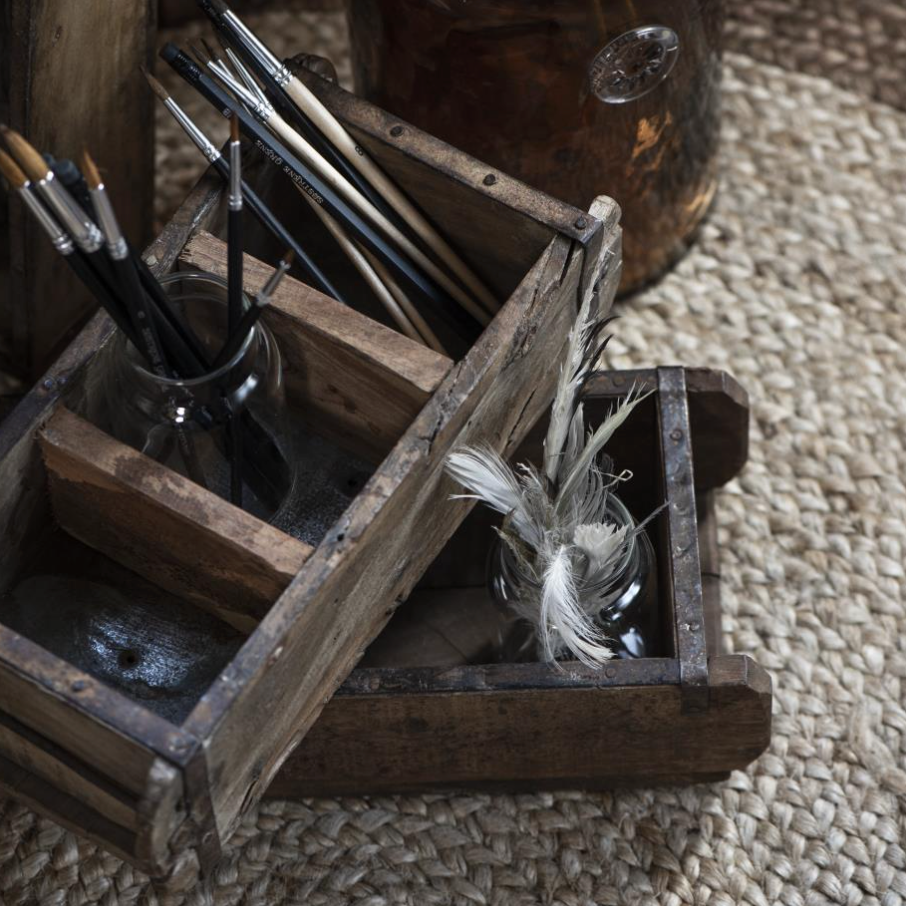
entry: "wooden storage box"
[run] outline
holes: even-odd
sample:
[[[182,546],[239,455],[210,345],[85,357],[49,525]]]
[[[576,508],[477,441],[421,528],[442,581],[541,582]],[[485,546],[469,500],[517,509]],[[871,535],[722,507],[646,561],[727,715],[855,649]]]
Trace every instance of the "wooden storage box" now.
[[[443,458],[456,443],[482,441],[512,451],[548,404],[563,344],[582,290],[596,286],[601,306],[609,305],[619,274],[618,208],[604,199],[592,217],[530,190],[310,74],[307,79],[368,150],[432,218],[506,304],[482,335],[448,360],[379,323],[379,314],[343,307],[288,279],[267,314],[285,357],[287,397],[307,431],[313,493],[301,540],[279,532],[114,440],[87,418],[108,373],[110,322],[98,314],[0,428],[0,523],[4,548],[0,572],[0,779],[3,789],[158,876],[188,850],[209,865],[249,804],[259,799],[330,697],[466,515],[470,505],[448,500],[453,485],[442,473]],[[210,174],[201,181],[146,256],[160,273],[178,265],[223,269],[224,248],[214,236],[223,228],[223,186]],[[305,207],[272,169],[251,180],[333,274],[349,273],[305,218]],[[279,250],[259,234],[248,237],[252,253],[273,263]],[[263,271],[250,261],[248,285],[257,289]],[[363,295],[354,282],[345,285],[351,299]]]
[[[755,759],[770,743],[771,678],[749,656],[722,653],[720,626],[720,574],[714,491],[738,473],[748,457],[748,400],[734,379],[719,371],[674,368],[601,373],[588,386],[585,403],[588,422],[594,425],[633,384],[655,389],[607,444],[618,470],[630,465],[636,474],[619,493],[639,518],[666,500],[668,507],[648,529],[658,560],[660,635],[653,658],[612,661],[601,671],[574,663],[558,667],[540,663],[494,664],[493,650],[480,651],[485,638],[491,642],[488,593],[484,588],[486,555],[495,518],[484,507],[473,510],[364,659],[365,666],[353,670],[279,774],[267,795],[284,796],[401,792],[453,787],[525,789],[692,783],[721,779]],[[514,459],[540,462],[543,421],[531,433]],[[460,666],[453,647],[477,653],[478,662]],[[440,635],[452,645],[434,644]]]

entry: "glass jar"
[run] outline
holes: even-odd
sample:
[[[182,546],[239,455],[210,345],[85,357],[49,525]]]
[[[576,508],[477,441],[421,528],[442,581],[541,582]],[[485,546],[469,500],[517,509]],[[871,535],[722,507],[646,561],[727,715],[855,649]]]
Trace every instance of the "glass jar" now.
[[[106,426],[114,437],[264,520],[283,528],[292,515],[298,482],[293,425],[287,412],[280,352],[270,331],[259,319],[235,357],[210,373],[190,379],[167,379],[147,371],[144,358],[119,331],[110,352],[112,373],[106,383]],[[177,312],[189,326],[212,362],[225,341],[227,317],[227,283],[218,277],[202,272],[179,272],[166,276],[160,281]]]
[[[579,598],[585,612],[593,615],[593,622],[607,639],[616,658],[640,658],[653,656],[657,642],[657,582],[655,552],[646,531],[642,530],[635,533],[620,562],[612,573],[603,581],[591,584],[578,583]],[[537,599],[541,586],[522,570],[509,546],[499,540],[491,552],[488,580],[490,593],[495,602],[513,616],[514,623],[505,640],[501,659],[514,662],[539,659],[538,642],[534,625],[517,614],[514,607],[526,593]],[[606,519],[618,527],[636,525],[624,503],[612,493],[607,500]],[[557,659],[573,659],[564,646]]]
[[[355,93],[487,164],[586,211],[596,195],[613,196],[623,211],[623,290],[644,284],[673,262],[684,250],[709,207],[717,182],[721,34],[726,0],[347,0]]]

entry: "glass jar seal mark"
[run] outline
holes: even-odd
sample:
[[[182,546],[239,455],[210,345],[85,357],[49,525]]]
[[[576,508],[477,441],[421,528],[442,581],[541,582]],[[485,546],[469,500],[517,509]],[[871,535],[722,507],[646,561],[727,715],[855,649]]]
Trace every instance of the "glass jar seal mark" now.
[[[641,27],[625,32],[606,45],[593,60],[589,70],[591,88],[596,97],[604,103],[621,104],[643,97],[664,81],[673,69],[679,53],[679,38],[674,30],[666,26],[655,25]]]

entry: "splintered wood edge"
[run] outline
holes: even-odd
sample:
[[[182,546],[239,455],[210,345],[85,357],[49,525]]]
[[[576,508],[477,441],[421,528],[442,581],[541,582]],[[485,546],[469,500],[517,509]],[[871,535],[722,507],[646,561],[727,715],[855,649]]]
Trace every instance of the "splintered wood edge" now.
[[[436,389],[453,365],[452,360],[339,302],[294,278],[286,277],[272,298],[271,307],[298,322],[331,344],[345,347],[380,370],[428,396]],[[207,231],[199,231],[186,245],[180,257],[181,264],[225,277],[227,272],[227,244]],[[249,255],[244,255],[244,282],[247,293],[257,290],[273,272],[273,267]]]
[[[117,441],[75,414],[60,406],[41,431],[39,437],[46,464],[52,475],[74,482],[86,481],[127,488],[203,532],[216,536],[225,542],[242,549],[244,553],[267,563],[275,571],[291,580],[311,554],[312,548],[225,501],[141,453]]]

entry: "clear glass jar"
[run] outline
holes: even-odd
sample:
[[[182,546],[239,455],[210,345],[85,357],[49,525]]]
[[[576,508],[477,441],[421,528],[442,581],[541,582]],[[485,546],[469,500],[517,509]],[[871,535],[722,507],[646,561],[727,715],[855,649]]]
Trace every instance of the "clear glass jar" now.
[[[114,437],[264,520],[284,528],[292,514],[297,488],[297,463],[293,425],[287,410],[280,352],[270,330],[259,320],[234,358],[209,374],[185,380],[158,377],[146,369],[144,359],[120,331],[113,341],[111,373],[106,383],[106,426]],[[227,308],[227,283],[206,272],[178,272],[162,278],[161,283],[178,312],[193,331],[212,361],[222,348],[226,334]],[[234,448],[242,451],[234,458]]]
[[[643,530],[634,534],[621,562],[607,579],[598,583],[578,585],[580,600],[586,612],[595,614],[594,621],[608,640],[615,656],[621,658],[653,657],[657,642],[657,579],[655,553],[647,533]],[[538,644],[535,627],[516,613],[514,606],[526,592],[537,597],[541,586],[520,568],[510,548],[499,539],[491,553],[488,575],[489,589],[494,602],[513,616],[513,627],[505,639],[501,659],[514,662],[539,659]],[[625,504],[612,494],[608,498],[606,513],[608,520],[619,527],[636,525]],[[561,659],[572,659],[565,647]]]

